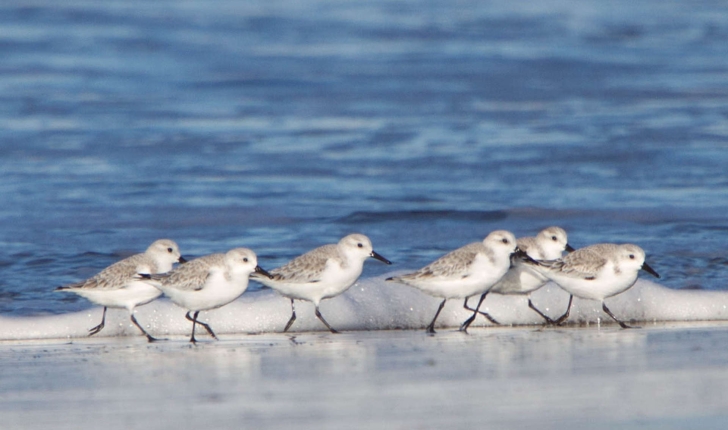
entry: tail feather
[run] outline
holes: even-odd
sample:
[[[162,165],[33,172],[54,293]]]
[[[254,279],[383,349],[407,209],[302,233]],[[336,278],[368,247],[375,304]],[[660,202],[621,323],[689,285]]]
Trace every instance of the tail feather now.
[[[68,291],[82,287],[85,283],[85,281],[83,282],[75,283],[57,287],[53,290],[56,291]]]
[[[554,260],[535,260],[538,266],[554,270],[562,268],[565,262],[561,259],[556,259]]]
[[[272,279],[270,280],[280,281],[284,280],[284,277],[279,273],[273,272],[275,271],[269,271],[270,276],[267,276],[263,274],[256,272],[251,273],[250,275],[250,279],[256,281],[265,280]]]
[[[170,272],[159,274],[145,274],[139,273],[135,274],[133,278],[144,282],[147,284],[156,288],[163,292],[165,291],[166,287],[161,281],[166,278],[170,277]]]
[[[143,274],[139,273],[135,275],[134,276],[135,279],[144,280],[161,280],[166,278],[170,276],[168,271],[168,273],[156,274]]]
[[[563,265],[563,261],[561,259],[547,260],[539,260],[528,258],[530,259],[519,259],[519,261],[528,265],[532,266],[548,268],[554,268]]]

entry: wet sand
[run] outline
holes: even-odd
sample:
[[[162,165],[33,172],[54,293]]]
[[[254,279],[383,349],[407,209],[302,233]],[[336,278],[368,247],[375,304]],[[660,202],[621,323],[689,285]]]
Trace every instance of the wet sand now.
[[[197,346],[190,345],[182,335],[163,342],[148,345],[142,337],[107,337],[66,340],[0,341],[0,413],[3,429],[37,428],[76,429],[296,428],[305,429],[366,428],[404,429],[477,427],[498,429],[519,428],[560,429],[584,428],[691,429],[725,428],[728,422],[728,322],[647,324],[641,329],[623,330],[613,325],[563,328],[513,327],[473,328],[469,336],[446,328],[431,337],[420,330],[353,331],[339,335],[317,332],[291,334],[223,335],[217,343],[202,335]]]

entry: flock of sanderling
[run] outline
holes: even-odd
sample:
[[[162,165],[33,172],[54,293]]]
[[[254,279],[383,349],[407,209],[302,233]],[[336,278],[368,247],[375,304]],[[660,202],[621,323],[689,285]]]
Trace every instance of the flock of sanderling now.
[[[218,308],[232,302],[245,292],[250,278],[271,288],[291,300],[292,314],[283,331],[289,330],[296,318],[294,300],[304,300],[314,303],[316,317],[333,333],[338,333],[324,318],[318,309],[321,300],[337,296],[353,285],[362,273],[364,261],[371,257],[387,264],[391,262],[373,250],[370,239],[363,234],[350,234],[335,244],[324,245],[297,257],[282,267],[267,271],[258,266],[256,254],[248,248],[235,248],[224,254],[207,255],[187,262],[181,255],[177,243],[168,239],[156,240],[146,251],[115,263],[88,280],[56,289],[62,291],[70,291],[104,307],[101,323],[89,330],[91,336],[103,330],[107,307],[124,308],[129,311],[131,320],[152,343],[155,339],[137,321],[134,315],[135,307],[148,303],[164,294],[174,303],[187,310],[186,317],[192,324],[191,342],[195,343],[195,325],[200,324],[214,339],[218,339],[209,324],[198,320],[199,311]],[[472,243],[455,250],[414,272],[386,279],[411,286],[442,300],[426,332],[433,333],[436,320],[448,299],[464,299],[464,308],[473,313],[459,328],[465,333],[479,313],[494,323],[499,323],[480,308],[488,293],[528,295],[551,280],[571,295],[565,315],[552,319],[536,308],[529,298],[528,305],[549,324],[559,325],[568,318],[574,296],[601,301],[603,310],[623,328],[630,328],[605,306],[604,299],[625,291],[635,284],[640,269],[660,277],[645,261],[645,252],[634,244],[598,244],[575,250],[568,245],[566,232],[557,226],[543,229],[536,237],[516,238],[511,232],[502,230],[493,231],[481,242]],[[476,308],[468,307],[468,298],[480,295]]]

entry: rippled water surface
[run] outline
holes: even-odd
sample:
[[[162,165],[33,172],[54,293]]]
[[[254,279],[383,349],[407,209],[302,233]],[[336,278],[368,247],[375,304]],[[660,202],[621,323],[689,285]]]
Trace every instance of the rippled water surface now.
[[[92,306],[85,299],[52,293],[55,286],[83,279],[118,259],[142,250],[157,237],[172,237],[190,257],[246,245],[259,252],[261,265],[270,269],[305,251],[356,230],[371,236],[376,250],[395,262],[397,269],[420,267],[446,251],[480,239],[495,227],[530,236],[549,224],[563,225],[576,248],[597,242],[635,242],[647,250],[649,264],[663,275],[662,284],[674,288],[728,289],[728,8],[723,1],[567,2],[527,2],[279,1],[168,1],[7,1],[0,3],[0,313],[19,315],[66,312]],[[390,270],[373,262],[366,265],[365,277]]]

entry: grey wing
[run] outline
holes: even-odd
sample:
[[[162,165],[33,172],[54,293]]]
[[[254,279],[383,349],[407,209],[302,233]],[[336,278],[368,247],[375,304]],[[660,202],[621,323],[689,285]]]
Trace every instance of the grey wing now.
[[[566,275],[577,278],[590,279],[594,279],[607,262],[608,260],[597,252],[588,248],[583,248],[567,255],[561,259],[541,262],[540,264]]]
[[[77,283],[69,284],[56,288],[56,290],[67,290],[85,288],[96,288],[99,282],[95,278],[91,278]]]
[[[145,262],[145,256],[142,254],[137,254],[117,262],[106,268],[91,278],[81,282],[61,287],[61,289],[73,289],[77,288],[88,289],[116,289],[121,288],[130,280],[134,278],[137,273],[137,267]]]
[[[192,260],[184,264],[165,274],[155,275],[151,275],[152,279],[160,280],[164,286],[179,290],[188,291],[199,290],[203,288],[207,279],[210,275],[222,262],[224,254],[214,254]]]
[[[517,245],[522,251],[527,252],[531,248],[537,247],[536,246],[536,238],[534,237],[523,237],[517,239]]]
[[[285,265],[270,271],[275,281],[288,281],[298,283],[317,282],[324,271],[328,260],[332,258],[339,258],[338,253],[338,249],[336,245],[326,245],[308,252],[294,259]]]
[[[543,249],[539,245],[538,240],[534,237],[525,237],[517,239],[518,248],[522,251],[526,252],[531,258],[538,260],[543,259],[544,253]],[[511,259],[516,258],[514,254]]]
[[[517,245],[520,250],[525,252],[532,258],[536,260],[541,259],[541,254],[536,244],[536,239],[533,237],[523,237],[517,239]],[[510,256],[511,266],[523,264],[523,258],[515,253]]]
[[[472,264],[478,253],[478,249],[483,245],[480,243],[474,243],[458,249],[447,254],[415,272],[411,274],[402,276],[402,278],[418,278],[439,277],[443,278],[460,277],[467,272],[468,267]]]

